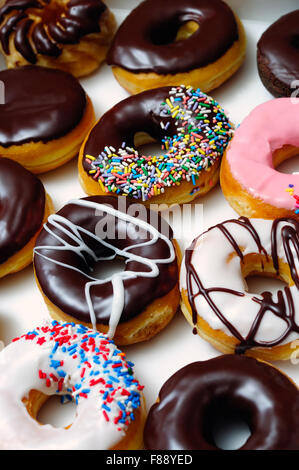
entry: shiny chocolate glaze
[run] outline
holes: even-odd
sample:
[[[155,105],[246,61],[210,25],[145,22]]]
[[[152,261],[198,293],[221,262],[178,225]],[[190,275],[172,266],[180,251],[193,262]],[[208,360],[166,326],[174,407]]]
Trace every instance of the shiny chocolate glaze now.
[[[77,44],[83,36],[93,33],[100,32],[99,21],[103,12],[107,9],[105,5],[101,0],[71,0],[65,5],[61,2],[54,0],[7,0],[0,9],[0,39],[3,50],[6,54],[10,54],[9,44],[10,36],[14,33],[14,44],[17,51],[30,63],[35,64],[37,60],[37,54],[49,56],[58,57],[61,53],[63,44]],[[34,17],[29,15],[34,13]]]
[[[0,263],[3,263],[20,250],[26,245],[41,227],[44,215],[45,205],[45,191],[41,181],[18,163],[8,159],[1,157],[0,162]]]
[[[185,140],[185,135],[190,135],[190,127],[196,136],[204,142],[213,135],[215,144],[215,152],[203,145],[201,150],[197,150],[197,143],[192,148],[192,153],[195,160],[200,157],[202,162],[195,167],[199,173],[214,164],[222,155],[232,135],[233,130],[228,118],[218,104],[210,97],[203,103],[202,112],[198,113],[200,106],[197,102],[198,110],[194,111],[193,92],[196,97],[201,93],[193,89],[189,90],[184,87],[173,87],[169,86],[148,90],[123,100],[105,113],[91,131],[86,141],[83,152],[82,166],[89,177],[96,181],[100,180],[108,187],[111,182],[111,169],[103,164],[103,155],[107,158],[107,148],[114,148],[113,152],[114,156],[122,159],[122,151],[128,148],[127,154],[137,153],[130,158],[135,162],[143,158],[141,153],[139,154],[134,143],[135,134],[140,132],[149,134],[152,138],[161,143],[161,148],[165,148],[164,139],[168,139],[170,153],[166,160],[172,160],[171,147],[178,145],[176,141],[172,144],[170,139]],[[134,189],[134,184],[130,185],[130,178],[127,178],[128,187],[133,191],[128,194],[131,198],[141,199],[141,192]],[[166,102],[175,99],[174,106],[179,114],[175,118]],[[149,183],[148,189],[143,188],[146,200],[151,187]],[[122,192],[122,184],[116,184],[117,191]],[[164,172],[162,176],[166,187],[167,177]],[[202,103],[206,95],[202,94],[202,98],[198,98]],[[218,126],[221,122],[221,137]],[[201,115],[207,111],[203,121]],[[174,94],[179,89],[177,98]],[[185,145],[186,149],[192,144]],[[92,160],[88,157],[92,155]],[[187,117],[181,117],[181,114]]]
[[[187,0],[183,2],[179,0],[146,0],[136,7],[122,23],[115,36],[107,56],[107,64],[119,66],[134,73],[143,72],[154,72],[158,74],[174,74],[182,72],[187,72],[195,68],[203,67],[216,61],[229,49],[238,38],[238,28],[233,12],[222,0]],[[193,35],[186,39],[175,41],[176,34],[181,26],[189,20],[198,23],[199,27]]]
[[[284,288],[284,296],[282,290],[277,291],[277,301],[275,301],[271,292],[265,292],[261,294],[262,299],[255,297],[252,300],[260,305],[259,311],[247,337],[243,337],[239,331],[228,321],[217,306],[212,300],[211,295],[215,291],[228,293],[233,296],[243,296],[244,293],[229,289],[216,286],[208,289],[204,287],[196,270],[192,263],[192,255],[198,239],[195,239],[185,254],[185,262],[187,274],[187,285],[188,297],[192,310],[193,323],[197,326],[197,318],[198,314],[194,300],[196,296],[202,295],[208,303],[214,312],[231,333],[239,342],[236,347],[236,353],[241,354],[254,347],[263,347],[270,348],[278,345],[288,337],[293,332],[299,333],[299,326],[296,322],[294,301],[289,287]],[[277,235],[279,229],[280,231],[284,249],[290,270],[292,279],[298,290],[299,286],[299,279],[296,267],[299,256],[299,222],[291,218],[280,218],[273,221],[271,232],[271,258],[278,277],[279,275],[279,263],[277,245]],[[249,219],[245,217],[241,217],[238,219],[234,219],[218,224],[208,230],[210,230],[216,227],[221,230],[224,235],[230,243],[242,262],[243,260],[243,254],[237,242],[224,224],[228,222],[238,224],[247,230],[253,238],[257,246],[258,252],[262,255],[268,257],[266,250],[262,245],[259,237]],[[256,339],[259,328],[264,317],[268,311],[285,321],[286,327],[284,334],[275,340],[263,342]],[[296,252],[296,260],[292,251],[293,246]],[[194,293],[193,282],[196,286],[196,293]],[[284,222],[292,225],[279,225]],[[263,263],[261,259],[261,270],[263,270]]]
[[[20,145],[31,142],[47,142],[62,137],[74,129],[80,122],[84,114],[86,106],[86,96],[85,92],[77,80],[70,74],[57,70],[36,66],[25,66],[19,68],[1,71],[0,78],[4,85],[5,95],[5,103],[0,105],[0,145],[6,148],[13,145]]]
[[[91,323],[90,312],[86,297],[85,287],[95,266],[95,262],[87,251],[81,251],[85,256],[67,247],[63,249],[51,250],[41,247],[48,246],[62,247],[62,242],[55,235],[63,238],[64,244],[68,242],[75,244],[68,235],[48,221],[47,227],[42,230],[37,240],[35,249],[34,264],[38,281],[44,293],[50,301],[67,314],[82,322]],[[159,238],[152,243],[147,243],[154,238],[147,230],[136,231],[130,231],[129,223],[109,214],[103,212],[99,205],[99,210],[83,207],[71,201],[59,211],[58,215],[79,227],[86,246],[94,253],[96,257],[102,260],[97,262],[107,267],[114,251],[103,244],[98,231],[104,221],[107,227],[112,227],[111,234],[105,235],[105,240],[113,245],[117,249],[126,249],[131,253],[150,260],[161,260],[169,257],[169,247],[163,239]],[[167,294],[178,284],[178,270],[176,258],[171,262],[167,263],[158,263],[158,276],[149,278],[141,275],[128,278],[123,281],[125,292],[125,299],[120,322],[125,322],[143,312],[154,300]],[[93,285],[90,291],[93,308],[97,324],[109,324],[114,295],[111,280],[107,281],[99,285]],[[132,209],[137,216],[131,221],[143,219],[149,224],[152,216],[156,219],[155,227],[161,229],[165,235],[169,232],[168,239],[172,239],[172,231],[166,222],[143,206],[132,203],[129,215]],[[127,214],[129,205],[125,198],[95,196],[81,199],[108,206]],[[139,261],[133,260],[127,260],[124,270],[137,273],[149,271],[149,268]],[[61,218],[63,227],[65,222]],[[76,232],[71,230],[71,235]]]
[[[250,428],[251,435],[240,450],[299,450],[299,428],[298,424],[299,410],[299,391],[295,384],[275,368],[267,364],[245,356],[226,355],[201,362],[194,362],[182,368],[166,381],[159,394],[159,402],[153,405],[149,412],[144,433],[144,438],[146,449],[153,450],[217,450],[213,437],[213,422],[217,421],[217,415],[226,410],[243,418]]]
[[[289,96],[295,90],[291,86],[293,81],[298,80],[299,74],[299,9],[283,16],[270,26],[263,34],[258,42],[257,48],[259,72],[262,80],[268,90],[275,96]]]

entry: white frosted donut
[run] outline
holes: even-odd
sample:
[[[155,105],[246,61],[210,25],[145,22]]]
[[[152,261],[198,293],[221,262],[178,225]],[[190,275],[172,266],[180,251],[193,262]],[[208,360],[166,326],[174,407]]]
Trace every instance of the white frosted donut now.
[[[131,363],[125,361],[124,355],[107,336],[81,325],[72,323],[61,323],[53,321],[35,329],[14,340],[0,354],[0,449],[57,449],[61,450],[92,449],[136,449],[142,445],[143,422],[144,418],[142,388],[134,377]],[[29,414],[28,402],[32,400],[31,391],[41,392],[43,397],[58,394],[73,400],[76,404],[76,415],[71,426],[67,428],[56,428],[48,424],[42,425]],[[31,403],[33,410],[35,405]]]
[[[182,310],[189,322],[194,325],[198,333],[223,352],[238,352],[270,358],[283,359],[290,357],[292,341],[299,338],[299,278],[298,273],[299,235],[299,223],[293,219],[276,219],[275,221],[242,217],[226,221],[211,228],[193,241],[192,245],[187,249],[181,266],[180,286],[182,297]],[[245,277],[251,274],[269,275],[282,279],[289,285],[273,294],[266,292],[257,295],[248,292]]]

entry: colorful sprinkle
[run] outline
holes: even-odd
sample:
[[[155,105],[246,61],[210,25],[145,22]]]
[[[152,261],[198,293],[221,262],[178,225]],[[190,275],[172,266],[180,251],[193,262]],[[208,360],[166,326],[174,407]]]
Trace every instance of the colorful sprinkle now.
[[[233,136],[233,128],[222,108],[214,99],[200,91],[182,85],[171,89],[169,95],[161,105],[160,114],[161,118],[160,125],[164,131],[169,130],[161,141],[161,149],[164,154],[150,156],[140,155],[136,149],[128,146],[124,141],[118,151],[108,145],[96,158],[86,154],[85,159],[89,165],[89,173],[99,184],[103,192],[109,192],[145,201],[164,192],[167,187],[177,186],[184,181],[190,181],[196,187],[199,174],[203,171],[208,171],[222,156],[226,147]]]
[[[113,341],[109,339],[106,335],[81,325],[70,322],[61,323],[54,321],[34,330],[34,331],[14,339],[14,341],[30,341],[44,349],[49,348],[49,365],[37,371],[38,377],[43,382],[47,388],[53,387],[53,392],[62,395],[62,402],[72,400],[78,405],[81,400],[87,400],[91,396],[97,396],[98,412],[102,414],[107,422],[111,421],[117,424],[117,429],[121,431],[134,419],[134,410],[140,407],[140,392],[143,388],[132,375],[133,364],[125,359],[125,354],[119,350]],[[69,360],[74,361],[76,373],[72,375],[72,381],[65,364]],[[117,419],[120,413],[125,412],[126,419]],[[78,354],[74,355],[75,350]]]

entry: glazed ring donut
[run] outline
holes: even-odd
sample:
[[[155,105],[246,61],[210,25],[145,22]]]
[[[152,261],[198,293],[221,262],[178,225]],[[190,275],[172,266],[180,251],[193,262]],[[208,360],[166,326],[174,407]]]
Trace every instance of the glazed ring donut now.
[[[257,59],[258,71],[262,82],[268,91],[275,97],[281,97],[290,96],[298,86],[294,87],[294,82],[298,80],[299,74],[298,47],[299,49],[299,9],[282,16],[262,34],[257,46]]]
[[[227,4],[219,0],[166,0],[162,2],[157,0],[145,0],[138,5],[127,17],[117,31],[107,55],[107,63],[112,66],[113,73],[118,81],[129,93],[134,94],[145,90],[164,86],[185,84],[201,90],[207,92],[219,86],[237,71],[245,57],[246,39],[244,29],[240,21]]]
[[[55,215],[51,216],[38,237],[34,251],[34,264],[37,282],[53,319],[71,320],[87,325],[104,332],[115,339],[116,344],[131,344],[149,339],[167,325],[175,313],[179,305],[178,269],[176,253],[179,249],[173,239],[172,230],[159,216],[141,205],[128,205],[126,198],[111,198],[97,196],[71,201]],[[109,275],[109,260],[120,259],[125,262],[125,270]],[[92,273],[99,260],[107,273],[106,278],[101,279]]]
[[[0,247],[0,277],[4,277],[8,274],[18,271],[29,265],[32,261],[34,244],[37,236],[41,229],[42,225],[53,210],[51,198],[45,193],[43,185],[39,179],[14,161],[4,158],[0,158],[0,224],[1,228]]]
[[[116,27],[114,16],[102,1],[98,0],[6,0],[0,10],[0,49],[5,57],[8,69],[25,65],[32,64],[64,70],[79,78],[94,71],[105,59],[108,48]]]
[[[144,438],[146,449],[153,450],[218,450],[213,434],[213,427],[217,425],[217,420],[224,412],[228,420],[230,415],[237,415],[243,418],[251,430],[251,435],[239,450],[299,450],[299,431],[298,424],[299,400],[299,392],[297,386],[276,367],[250,357],[231,355],[224,355],[205,361],[191,363],[178,371],[168,379],[161,389],[157,403],[153,405],[149,412],[145,427]]]
[[[78,154],[79,149],[86,135],[95,120],[93,105],[78,81],[70,74],[57,70],[36,66],[27,66],[0,72],[0,79],[5,91],[5,103],[1,104],[0,125],[0,155],[15,160],[34,173],[42,173],[60,166]]]
[[[296,130],[299,125],[299,98],[277,98],[264,103],[254,108],[237,129],[226,151],[222,162],[220,174],[220,184],[225,197],[236,212],[241,216],[272,219],[279,217],[293,217],[298,218],[299,196],[299,174],[283,174],[275,169],[280,163],[298,154],[299,148],[299,138]]]
[[[277,219],[273,221],[260,219],[248,219],[244,217],[226,221],[215,226],[194,240],[186,252],[182,265],[180,278],[182,299],[181,305],[183,313],[196,332],[223,353],[244,353],[264,359],[272,360],[289,359],[292,353],[292,342],[299,339],[299,276],[298,271],[299,235],[299,223],[294,219]],[[248,292],[245,279],[252,274],[268,275],[285,281],[286,287],[275,294],[265,292],[256,295]]]
[[[79,156],[79,177],[84,191],[88,194],[127,196],[133,199],[146,204],[154,202],[167,204],[188,202],[205,194],[215,186],[219,179],[219,168],[222,155],[233,134],[233,128],[223,110],[215,100],[202,92],[182,85],[178,87],[164,87],[144,92],[125,99],[106,112],[93,128],[82,145]],[[162,155],[145,156],[138,152],[138,146],[154,140],[161,143]]]
[[[14,340],[0,353],[0,413],[2,425],[0,431],[0,448],[4,450],[87,450],[114,449],[122,450],[141,449],[143,440],[143,425],[145,418],[144,400],[142,392],[143,388],[133,376],[133,364],[125,361],[125,356],[107,336],[83,326],[72,323],[59,323],[54,321],[42,325]],[[50,425],[42,425],[37,421],[38,411],[47,399],[54,395],[61,395],[64,400],[73,400],[76,405],[76,415],[72,424],[65,428],[56,428]]]

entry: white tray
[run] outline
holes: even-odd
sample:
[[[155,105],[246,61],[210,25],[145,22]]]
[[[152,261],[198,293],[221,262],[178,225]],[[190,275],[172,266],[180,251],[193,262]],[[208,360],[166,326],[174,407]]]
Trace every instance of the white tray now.
[[[232,0],[228,2],[243,21],[246,30],[248,43],[245,63],[231,79],[211,94],[228,112],[232,121],[237,125],[256,105],[272,98],[263,86],[258,76],[256,64],[256,42],[266,27],[283,14],[298,8],[298,0],[261,0]],[[167,378],[181,367],[193,361],[206,360],[220,354],[200,337],[194,335],[182,314],[179,311],[168,327],[150,341],[125,348],[128,359],[135,363],[135,371],[140,381],[145,387],[144,391],[148,408],[153,404],[162,385]],[[34,280],[32,265],[19,273],[0,280],[0,338],[6,345],[15,337],[26,332],[48,317],[48,313]],[[109,67],[105,65],[90,77],[80,81],[93,102],[98,117],[113,105],[129,95],[117,83]],[[47,191],[52,197],[56,210],[60,209],[69,199],[86,196],[78,183],[76,159],[61,168],[41,176]],[[215,223],[237,216],[226,201],[219,186],[195,204],[202,204],[203,212],[197,223],[191,225],[192,232],[186,229],[185,234],[178,233],[181,244],[185,244],[194,236]],[[58,406],[54,399],[41,412],[40,419],[55,426],[66,425],[70,423],[75,412],[74,405]],[[115,13],[118,23],[122,21],[132,8],[141,2],[132,0],[111,0],[106,2]],[[299,366],[287,361],[276,364],[299,384]],[[222,441],[223,446],[237,446],[244,432],[242,426],[237,428],[235,436],[231,435],[227,438],[229,442]],[[277,283],[267,280],[258,283],[259,292],[269,289],[277,289]],[[299,165],[293,161],[284,165],[284,171],[299,171]],[[251,289],[256,283],[250,282]],[[0,68],[5,68],[3,60]],[[176,220],[173,228],[176,232]]]

